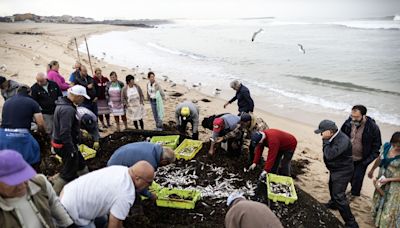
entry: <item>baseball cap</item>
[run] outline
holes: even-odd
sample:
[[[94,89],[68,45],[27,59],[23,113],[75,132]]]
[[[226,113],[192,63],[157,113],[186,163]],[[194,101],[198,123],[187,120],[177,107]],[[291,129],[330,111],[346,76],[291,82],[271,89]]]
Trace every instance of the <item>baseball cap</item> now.
[[[93,119],[89,114],[84,114],[81,118],[81,122],[85,127],[86,129],[90,131],[95,130],[95,129],[97,122],[94,120]]]
[[[13,186],[17,185],[21,183],[30,179],[36,175],[36,171],[24,160],[21,154],[16,151],[7,149],[0,151],[0,181],[8,185]]]
[[[251,137],[251,143],[254,145],[256,145],[260,143],[265,137],[265,136],[264,132],[262,132],[258,131],[258,132],[253,133]]]
[[[224,125],[224,120],[221,118],[215,118],[213,122],[213,131],[215,132],[219,132],[223,129]]]
[[[188,116],[189,118],[190,114],[190,110],[189,107],[185,106],[186,107],[182,107],[181,110],[181,115],[183,120],[186,120]]]
[[[68,92],[72,94],[80,96],[84,96],[86,99],[90,99],[91,98],[87,95],[86,90],[86,88],[80,85],[76,85],[68,89]]]
[[[235,200],[239,198],[241,198],[245,199],[245,196],[244,198],[243,193],[238,192],[234,192],[230,194],[227,199],[227,206],[229,207],[233,202]]]
[[[330,120],[322,120],[319,125],[318,127],[319,128],[315,130],[314,133],[317,134],[321,133],[327,130],[336,130],[338,129],[335,123],[336,122],[334,122]]]
[[[242,113],[240,117],[240,121],[245,122],[251,121],[251,119],[252,119],[250,114],[246,113]]]

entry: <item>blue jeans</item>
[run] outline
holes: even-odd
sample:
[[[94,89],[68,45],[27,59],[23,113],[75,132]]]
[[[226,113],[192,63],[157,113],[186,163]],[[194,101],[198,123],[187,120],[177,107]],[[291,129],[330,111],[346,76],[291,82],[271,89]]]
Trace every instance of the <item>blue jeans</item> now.
[[[156,123],[156,128],[158,129],[162,129],[163,126],[162,121],[163,120],[159,119],[157,109],[157,104],[155,99],[150,99],[150,102],[151,106],[154,119]]]

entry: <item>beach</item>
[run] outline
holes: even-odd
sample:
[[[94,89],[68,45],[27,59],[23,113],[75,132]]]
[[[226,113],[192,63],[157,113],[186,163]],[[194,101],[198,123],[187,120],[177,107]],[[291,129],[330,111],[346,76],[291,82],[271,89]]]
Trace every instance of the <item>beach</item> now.
[[[53,60],[57,60],[60,64],[60,73],[67,81],[72,70],[72,66],[78,58],[73,37],[77,38],[79,45],[84,43],[84,35],[88,38],[92,35],[102,34],[113,31],[129,31],[135,29],[130,27],[103,25],[41,24],[31,23],[0,23],[0,65],[4,65],[7,70],[0,71],[0,75],[16,81],[30,85],[34,84],[36,73],[46,71],[46,65]],[[259,107],[256,102],[255,115],[266,121],[270,128],[277,128],[291,133],[298,139],[298,145],[293,159],[306,159],[310,162],[307,172],[299,177],[298,185],[322,203],[329,201],[328,180],[328,171],[324,164],[322,156],[322,143],[320,135],[312,133],[317,126],[297,121],[294,117],[286,118],[267,112]],[[229,84],[225,84],[224,93],[216,97],[212,94],[212,90],[199,90],[179,83],[175,86],[162,80],[162,75],[157,74],[157,65],[150,66],[156,73],[156,78],[161,84],[167,95],[166,103],[164,104],[165,112],[164,123],[175,120],[175,108],[178,103],[187,99],[196,102],[200,110],[200,120],[209,115],[226,112],[237,113],[237,107],[235,103],[224,109],[223,104],[234,95],[234,91],[229,88]],[[374,227],[370,213],[371,207],[371,200],[374,188],[371,180],[365,177],[361,196],[351,202],[352,211],[361,227]],[[136,74],[137,83],[145,90],[147,81],[147,69],[138,70],[133,67],[118,66],[107,62],[98,57],[91,57],[93,68],[98,67],[102,69],[103,75],[108,77],[111,71],[116,71],[120,81],[125,81],[125,76],[129,74]],[[154,129],[155,127],[149,103],[145,105],[147,115],[144,121],[146,129]],[[200,139],[206,141],[210,137],[211,131],[200,128]],[[88,67],[88,71],[91,76],[87,53],[80,52],[81,62]],[[27,35],[13,34],[16,32],[26,32],[37,33],[34,35]],[[110,134],[115,130],[115,126],[102,134],[103,135]],[[176,97],[170,95],[177,92],[182,93],[182,96]],[[0,110],[4,102],[0,99]],[[212,102],[200,101],[206,98]],[[339,212],[334,212],[336,216],[340,218]],[[133,128],[132,120],[128,125]],[[318,116],[321,121],[325,116]],[[383,137],[382,142],[389,139]],[[136,66],[133,61],[130,66]],[[343,121],[348,116],[344,115]],[[341,126],[341,122],[336,123]]]

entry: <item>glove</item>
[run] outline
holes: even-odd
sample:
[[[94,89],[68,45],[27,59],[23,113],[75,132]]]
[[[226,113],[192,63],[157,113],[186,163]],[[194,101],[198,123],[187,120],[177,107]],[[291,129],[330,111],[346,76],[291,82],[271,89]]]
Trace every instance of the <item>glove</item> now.
[[[263,170],[259,177],[260,182],[261,181],[264,181],[265,183],[266,179],[267,173],[265,170]]]
[[[93,147],[93,149],[98,150],[100,147],[99,142],[94,142]]]
[[[88,132],[89,131],[84,130],[80,130],[82,131],[82,136],[85,138],[89,138],[90,136]]]
[[[250,171],[255,169],[257,165],[256,163],[253,163],[249,168],[248,170]]]

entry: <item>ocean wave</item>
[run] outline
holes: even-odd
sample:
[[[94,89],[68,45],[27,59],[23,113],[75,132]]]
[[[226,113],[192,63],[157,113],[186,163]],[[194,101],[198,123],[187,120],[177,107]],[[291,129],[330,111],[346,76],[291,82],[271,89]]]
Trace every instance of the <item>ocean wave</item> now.
[[[359,90],[365,92],[370,92],[383,93],[398,96],[400,96],[400,92],[391,91],[383,90],[381,89],[358,85],[348,82],[342,82],[324,79],[305,76],[287,74],[287,75],[284,76],[295,78],[297,79],[306,81],[323,85],[328,85],[342,88],[346,90]]]
[[[158,44],[149,42],[147,45],[156,49],[170,54],[187,57],[197,60],[202,60],[206,59],[206,57],[201,55],[191,53],[174,49],[170,49],[162,46]]]
[[[293,99],[298,100],[307,104],[311,104],[338,111],[343,112],[348,112],[352,106],[351,104],[341,102],[331,101],[327,100],[323,98],[301,93],[293,92],[275,88],[268,88],[272,91],[286,97]],[[396,114],[391,114],[383,113],[373,108],[369,108],[369,115],[378,121],[383,123],[400,126],[400,116]]]
[[[392,20],[357,20],[353,21],[333,22],[326,23],[328,24],[342,26],[347,28],[356,29],[377,30],[400,30],[400,25],[399,21],[394,19]]]

